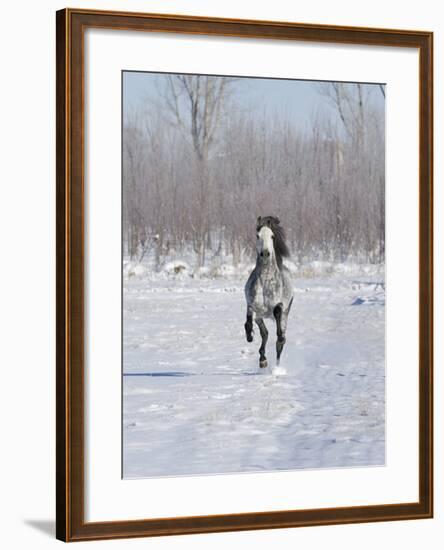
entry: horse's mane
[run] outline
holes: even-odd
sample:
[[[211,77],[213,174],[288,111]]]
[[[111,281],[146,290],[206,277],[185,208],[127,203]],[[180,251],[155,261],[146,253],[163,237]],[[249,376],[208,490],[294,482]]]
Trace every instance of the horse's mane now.
[[[283,228],[280,224],[279,218],[273,216],[269,216],[263,217],[260,216],[257,221],[257,231],[259,231],[262,227],[267,226],[272,230],[274,237],[274,246],[276,257],[277,262],[279,269],[282,269],[283,263],[282,257],[289,257],[290,253],[286,241],[285,232]]]

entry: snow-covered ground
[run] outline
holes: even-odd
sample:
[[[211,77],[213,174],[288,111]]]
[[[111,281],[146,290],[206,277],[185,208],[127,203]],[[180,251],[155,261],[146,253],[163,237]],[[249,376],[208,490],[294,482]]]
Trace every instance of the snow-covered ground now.
[[[311,269],[309,278],[303,278],[304,271],[294,278],[295,296],[287,331],[287,341],[279,368],[275,368],[275,324],[268,320],[269,336],[267,352],[270,368],[260,370],[258,366],[259,330],[255,330],[254,343],[248,344],[244,336],[245,304],[243,289],[245,279],[235,274],[221,278],[194,278],[171,266],[161,277],[150,277],[143,268],[136,274],[126,266],[123,291],[124,318],[123,331],[123,471],[124,478],[299,469],[383,465],[385,461],[385,298],[383,270],[357,271],[343,268],[319,276]]]

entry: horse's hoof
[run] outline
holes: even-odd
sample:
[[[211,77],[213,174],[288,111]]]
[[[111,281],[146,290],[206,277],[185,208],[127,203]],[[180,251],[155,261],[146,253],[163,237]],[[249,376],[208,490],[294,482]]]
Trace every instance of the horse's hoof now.
[[[266,359],[262,360],[260,360],[259,364],[260,368],[265,368],[269,365],[268,364]]]
[[[251,343],[253,341],[253,337],[252,334],[249,334],[246,336],[247,342]]]

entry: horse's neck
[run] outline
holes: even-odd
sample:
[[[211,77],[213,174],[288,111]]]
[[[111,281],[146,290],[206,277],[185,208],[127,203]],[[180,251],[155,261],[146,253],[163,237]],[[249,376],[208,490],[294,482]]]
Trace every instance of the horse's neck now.
[[[265,279],[274,277],[281,272],[280,271],[274,254],[271,259],[267,262],[263,262],[259,256],[257,257],[256,268],[258,273],[260,277]]]

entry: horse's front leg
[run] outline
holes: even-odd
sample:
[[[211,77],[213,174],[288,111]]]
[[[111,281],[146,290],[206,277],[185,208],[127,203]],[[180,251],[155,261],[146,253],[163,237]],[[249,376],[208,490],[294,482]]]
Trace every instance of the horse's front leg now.
[[[273,313],[276,321],[277,329],[276,354],[277,352],[277,364],[279,365],[281,355],[286,339],[285,335],[286,331],[288,312],[283,310],[283,305],[284,304],[280,303],[275,306]]]
[[[267,368],[267,360],[265,354],[266,345],[268,338],[268,331],[265,324],[264,320],[261,318],[256,318],[255,321],[259,328],[262,340],[261,346],[259,350],[260,358],[259,364],[260,368]]]
[[[246,338],[248,342],[252,342],[253,340],[253,312],[251,306],[247,306],[247,314],[246,321],[244,325],[246,334]]]

